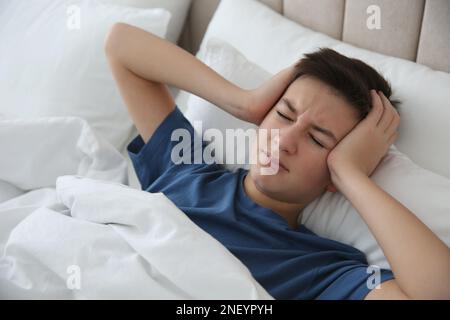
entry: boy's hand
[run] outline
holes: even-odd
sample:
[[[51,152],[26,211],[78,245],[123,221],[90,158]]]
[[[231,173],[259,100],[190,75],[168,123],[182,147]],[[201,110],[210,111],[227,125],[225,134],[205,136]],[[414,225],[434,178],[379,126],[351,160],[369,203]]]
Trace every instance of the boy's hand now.
[[[400,116],[390,102],[381,91],[378,94],[375,90],[371,90],[372,102],[372,109],[365,119],[358,123],[338,144],[328,155],[327,162],[330,172],[333,184],[339,189],[339,183],[348,176],[355,173],[370,176],[397,137],[396,131],[400,121]]]
[[[260,125],[266,115],[282,96],[289,85],[292,81],[295,73],[294,64],[282,70],[273,76],[259,87],[255,89],[247,91],[247,99],[243,109],[242,114],[239,118],[257,125]]]

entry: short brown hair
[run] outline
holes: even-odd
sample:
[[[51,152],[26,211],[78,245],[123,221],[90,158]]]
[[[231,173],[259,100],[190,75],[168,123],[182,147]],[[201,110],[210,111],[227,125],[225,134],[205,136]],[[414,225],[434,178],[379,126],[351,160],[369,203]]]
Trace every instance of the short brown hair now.
[[[358,110],[361,121],[368,114],[372,107],[370,91],[372,89],[382,92],[388,98],[395,109],[399,112],[400,100],[391,100],[392,90],[388,81],[372,67],[360,60],[347,57],[329,48],[319,48],[319,50],[308,54],[297,62],[295,66],[296,72],[293,81],[302,76],[310,76],[327,84],[339,95],[343,97],[353,106]]]

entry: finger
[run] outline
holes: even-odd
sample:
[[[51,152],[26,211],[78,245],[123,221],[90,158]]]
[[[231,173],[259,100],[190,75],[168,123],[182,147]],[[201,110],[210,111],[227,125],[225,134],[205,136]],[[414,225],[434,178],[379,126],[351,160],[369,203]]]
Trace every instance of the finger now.
[[[400,121],[400,117],[398,113],[387,97],[381,92],[380,91],[380,96],[383,101],[383,102],[386,107],[386,112],[392,115],[391,119],[388,125],[384,128],[384,132],[387,134],[391,135],[398,127]]]
[[[380,120],[383,113],[384,109],[381,98],[377,95],[375,90],[370,90],[370,94],[372,99],[372,108],[368,116],[368,118],[372,121],[377,125]]]
[[[400,119],[400,116],[398,112],[387,97],[381,92],[380,91],[380,96],[383,102],[386,107],[386,110],[390,113],[391,113],[394,118],[396,118]]]
[[[390,137],[388,140],[388,142],[389,146],[395,142],[398,136],[398,132],[396,130]]]
[[[394,116],[391,122],[386,130],[384,131],[387,136],[391,136],[393,133],[397,131],[399,125],[400,119],[399,117]]]
[[[383,114],[380,119],[378,123],[377,122],[377,127],[381,129],[384,133],[386,131],[393,118],[393,115],[388,106],[387,104],[386,106],[386,101],[383,100],[381,94],[377,92],[378,93],[376,93],[380,100],[383,105]]]
[[[387,97],[386,97],[382,91],[379,91],[380,96],[383,101],[386,104],[384,105],[391,107],[389,108],[393,113],[394,115],[398,115],[399,117],[399,113],[398,112]]]

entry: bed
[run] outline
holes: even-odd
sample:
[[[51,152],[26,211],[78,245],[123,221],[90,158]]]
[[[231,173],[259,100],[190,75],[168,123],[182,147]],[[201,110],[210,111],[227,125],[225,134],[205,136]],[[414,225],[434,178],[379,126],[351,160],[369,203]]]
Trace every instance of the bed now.
[[[273,299],[241,263],[217,241],[195,225],[162,193],[152,194],[142,191],[126,151],[126,145],[137,133],[127,114],[105,62],[102,43],[108,29],[114,21],[128,22],[164,37],[195,55],[229,80],[248,88],[254,87],[304,54],[324,45],[368,62],[386,75],[393,85],[395,94],[403,100],[402,121],[399,139],[373,177],[375,181],[418,215],[446,244],[450,246],[450,150],[449,146],[450,129],[450,2],[443,0],[220,0],[139,0],[65,1],[55,4],[48,0],[41,0],[32,7],[25,0],[0,4],[0,34],[5,50],[0,50],[0,148],[2,155],[0,162],[0,299]],[[389,266],[381,250],[351,205],[340,196],[327,193],[308,206],[301,221],[318,234],[352,245],[365,252],[370,263],[384,268]],[[201,120],[210,128],[246,127],[222,114],[210,102],[170,87],[177,104],[190,121]]]

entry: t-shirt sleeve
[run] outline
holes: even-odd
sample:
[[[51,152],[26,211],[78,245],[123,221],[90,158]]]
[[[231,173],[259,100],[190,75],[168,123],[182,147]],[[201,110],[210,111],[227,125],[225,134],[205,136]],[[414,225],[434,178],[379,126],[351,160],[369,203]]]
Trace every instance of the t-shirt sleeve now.
[[[383,281],[384,282],[395,278],[391,270],[369,267],[367,264],[350,268],[344,272],[337,278],[327,286],[325,290],[320,295],[317,299],[326,300],[363,300],[371,290],[375,289],[378,284],[382,285]]]
[[[176,105],[175,109],[162,121],[146,144],[144,142],[140,134],[132,140],[127,147],[127,151],[133,164],[137,176],[140,182],[142,189],[146,189],[165,172],[177,165],[177,170],[188,170],[190,163],[196,163],[199,154],[201,164],[205,165],[201,158],[202,151],[206,144],[196,132],[190,122],[184,116]],[[189,143],[189,155],[190,162],[179,162],[186,159],[185,150],[178,144],[183,143]],[[173,160],[172,155],[172,150],[175,145],[179,145],[176,150],[179,151]],[[174,137],[172,141],[172,135],[175,131]],[[193,157],[196,153],[196,158]]]

